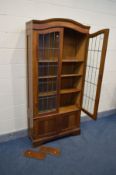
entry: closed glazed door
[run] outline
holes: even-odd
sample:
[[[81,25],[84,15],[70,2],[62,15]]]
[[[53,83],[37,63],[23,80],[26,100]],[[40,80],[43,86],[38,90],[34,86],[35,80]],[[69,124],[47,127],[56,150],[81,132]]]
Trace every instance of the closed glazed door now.
[[[56,112],[58,111],[59,101],[59,91],[60,75],[59,77],[60,71],[60,65],[61,45],[62,29],[56,28],[52,29],[49,29],[36,32],[35,31],[36,45],[35,66],[36,71],[35,75],[36,75],[35,79],[36,85],[34,86],[35,90],[35,97],[34,101],[36,105],[35,113],[41,115],[43,115]]]

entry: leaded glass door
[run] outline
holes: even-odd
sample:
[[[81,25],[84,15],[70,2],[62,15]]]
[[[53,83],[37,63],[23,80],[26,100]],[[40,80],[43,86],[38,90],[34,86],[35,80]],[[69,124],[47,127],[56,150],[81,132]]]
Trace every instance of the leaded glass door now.
[[[103,30],[102,30],[93,34],[91,34],[90,33],[89,38],[88,55],[86,63],[86,72],[85,77],[84,88],[83,99],[82,110],[90,116],[91,118],[96,119],[97,117],[97,113],[99,102],[101,87],[102,80],[104,67],[107,45],[109,30],[107,29]]]
[[[60,47],[61,41],[61,36],[62,30],[57,28],[53,29],[50,29],[39,31],[37,35],[37,60],[38,64],[37,71],[37,87],[38,85],[37,94],[37,110],[39,114],[45,114],[58,111],[59,101],[59,91],[60,75],[59,77],[60,69],[59,67],[60,63],[60,59],[61,51]]]

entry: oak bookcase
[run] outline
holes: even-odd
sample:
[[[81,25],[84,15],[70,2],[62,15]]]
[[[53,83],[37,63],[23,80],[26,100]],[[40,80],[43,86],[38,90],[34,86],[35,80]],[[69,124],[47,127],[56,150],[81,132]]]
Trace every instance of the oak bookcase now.
[[[73,20],[67,19],[53,18],[55,19],[42,20],[44,21],[37,20],[33,20],[26,23],[26,31],[27,53],[27,80],[28,114],[28,130],[29,136],[32,140],[33,145],[36,146],[45,142],[68,135],[80,134],[80,114],[82,110],[92,118],[95,119],[97,118],[97,113],[99,101],[101,85],[103,73],[108,37],[109,29],[104,29],[90,35],[89,31],[90,27],[81,24]]]

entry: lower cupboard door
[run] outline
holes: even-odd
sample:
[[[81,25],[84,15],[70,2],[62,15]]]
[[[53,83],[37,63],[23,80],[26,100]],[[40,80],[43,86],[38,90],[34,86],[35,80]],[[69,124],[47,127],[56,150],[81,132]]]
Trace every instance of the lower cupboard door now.
[[[80,126],[80,112],[72,112],[74,113],[69,113],[61,115],[60,118],[60,129],[62,133],[64,130],[64,132],[67,131],[81,127]]]
[[[33,138],[36,139],[43,137],[52,136],[52,135],[56,135],[57,131],[57,119],[54,115],[54,117],[50,118],[52,117],[49,118],[37,119],[34,120],[33,133]]]

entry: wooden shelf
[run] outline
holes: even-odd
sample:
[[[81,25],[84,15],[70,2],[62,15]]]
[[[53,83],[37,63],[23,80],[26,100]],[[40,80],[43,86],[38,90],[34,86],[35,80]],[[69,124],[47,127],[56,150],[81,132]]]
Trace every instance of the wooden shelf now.
[[[43,50],[58,50],[60,48],[58,47],[59,48],[55,47],[49,47],[51,48],[46,47],[42,47],[38,49]]]
[[[57,60],[38,60],[39,63],[57,63],[59,61]]]
[[[51,91],[53,92],[45,92],[39,93],[39,97],[49,96],[54,95],[58,94],[57,93],[56,91]]]
[[[62,74],[61,77],[75,77],[82,76],[82,74]]]
[[[54,109],[40,111],[37,113],[40,114],[48,113],[51,112],[49,113],[54,112],[56,111],[56,108],[52,108]],[[35,117],[37,118],[33,118],[36,119],[40,117]]]
[[[62,113],[66,113],[76,111],[80,110],[79,109],[76,105],[69,105],[71,106],[60,107],[59,110],[60,115]]]
[[[78,92],[82,91],[81,90],[76,88],[72,88],[70,89],[64,89],[60,90],[60,94],[75,93]]]
[[[51,76],[40,76],[37,78],[42,79],[47,79],[52,78],[56,78],[58,76],[54,76],[50,75]]]
[[[82,63],[83,61],[84,60],[71,59],[63,59],[62,62],[65,63],[69,63],[71,62],[74,63],[72,62],[77,63]]]

